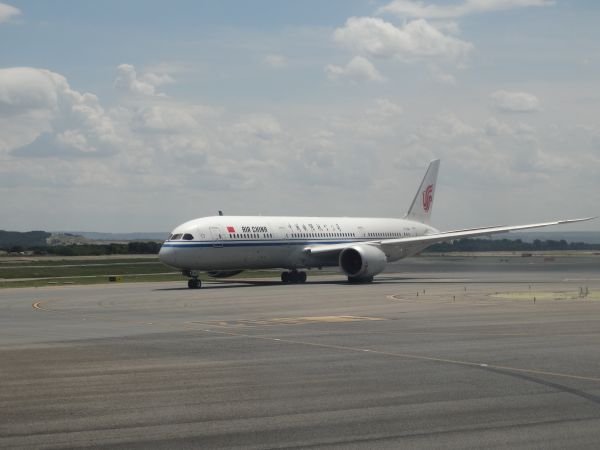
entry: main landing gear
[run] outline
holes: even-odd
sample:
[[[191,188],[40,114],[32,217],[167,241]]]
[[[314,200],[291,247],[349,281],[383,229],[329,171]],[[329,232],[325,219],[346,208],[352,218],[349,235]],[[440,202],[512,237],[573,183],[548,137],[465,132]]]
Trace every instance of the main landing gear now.
[[[201,281],[197,278],[190,278],[192,279],[188,280],[188,288],[193,289],[199,289],[201,286]]]
[[[288,284],[305,283],[307,278],[307,273],[302,271],[298,272],[295,268],[294,270],[287,272],[282,272],[281,279],[282,283]]]

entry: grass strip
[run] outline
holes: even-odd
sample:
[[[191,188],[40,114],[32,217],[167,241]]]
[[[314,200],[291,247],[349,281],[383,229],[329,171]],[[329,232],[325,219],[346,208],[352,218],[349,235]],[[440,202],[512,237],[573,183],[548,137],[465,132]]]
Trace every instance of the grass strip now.
[[[139,282],[182,281],[182,286],[186,286],[188,278],[177,272],[172,273],[144,274],[121,275],[114,273],[110,275],[117,275],[120,281],[115,282],[111,282],[108,275],[78,276],[59,278],[46,278],[22,280],[0,280],[0,288],[36,287],[51,286],[80,285],[105,284],[113,284]],[[281,271],[262,271],[246,271],[235,276],[226,278],[225,280],[241,280],[255,278],[270,278],[279,279]],[[308,273],[311,276],[330,275],[338,272],[322,271]],[[212,278],[205,274],[201,274],[199,278],[203,281],[218,281],[219,279]]]

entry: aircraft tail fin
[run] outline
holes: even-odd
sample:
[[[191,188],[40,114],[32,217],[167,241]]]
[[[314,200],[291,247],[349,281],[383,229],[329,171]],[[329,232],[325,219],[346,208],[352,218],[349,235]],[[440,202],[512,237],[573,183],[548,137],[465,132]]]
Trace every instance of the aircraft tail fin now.
[[[429,166],[410,207],[405,217],[407,219],[417,221],[422,223],[429,224],[432,210],[438,173],[439,169],[440,160],[437,159],[430,162]]]

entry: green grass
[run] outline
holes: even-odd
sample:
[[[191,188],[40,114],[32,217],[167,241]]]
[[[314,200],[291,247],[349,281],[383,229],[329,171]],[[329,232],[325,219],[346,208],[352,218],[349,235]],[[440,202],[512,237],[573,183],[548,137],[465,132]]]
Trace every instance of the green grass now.
[[[87,257],[90,259],[78,259],[81,257],[68,257],[70,256],[58,257],[61,259],[44,259],[44,257],[34,256],[30,257],[6,257],[0,258],[0,269],[8,267],[21,266],[51,266],[74,265],[101,264],[139,263],[145,263],[152,262],[159,263],[158,256],[153,255],[150,257],[141,257],[137,256],[117,258],[105,257]]]
[[[4,281],[0,281],[0,288],[38,287],[44,286],[65,285],[80,285],[103,284],[119,284],[115,282],[110,282],[107,276],[99,276],[86,278],[78,277],[73,277],[56,279],[49,278],[34,280]],[[180,281],[185,283],[187,279],[180,274],[174,273],[175,274],[153,275],[127,275],[123,276],[122,281],[127,283],[138,282]]]
[[[153,274],[169,272],[174,272],[174,269],[167,266],[159,262],[135,262],[123,261],[116,263],[106,263],[97,261],[93,263],[84,263],[80,261],[74,261],[70,264],[54,265],[13,266],[7,267],[0,266],[0,279],[6,280],[24,278],[45,278],[66,277],[112,275],[145,274]]]
[[[81,285],[110,283],[114,284],[119,283],[109,281],[109,276],[120,276],[120,282],[138,282],[181,281],[184,286],[188,279],[172,268],[164,265],[154,258],[100,259],[90,259],[83,260],[66,258],[59,261],[1,261],[0,266],[0,288],[53,286],[54,285]],[[270,278],[279,279],[280,271],[246,271],[227,279]],[[205,274],[201,274],[200,280],[214,280]],[[330,274],[332,272],[315,272],[316,275]]]

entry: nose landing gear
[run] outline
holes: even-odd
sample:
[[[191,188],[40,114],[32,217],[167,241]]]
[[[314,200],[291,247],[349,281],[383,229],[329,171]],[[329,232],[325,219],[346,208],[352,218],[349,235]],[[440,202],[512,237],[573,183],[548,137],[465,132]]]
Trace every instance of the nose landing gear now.
[[[201,282],[198,278],[199,275],[197,271],[193,270],[185,270],[181,272],[185,276],[189,277],[188,284],[188,288],[193,289],[197,289],[201,288]]]
[[[295,268],[294,270],[287,272],[282,272],[281,279],[282,283],[287,284],[305,283],[307,278],[307,273],[302,271],[298,272]]]

